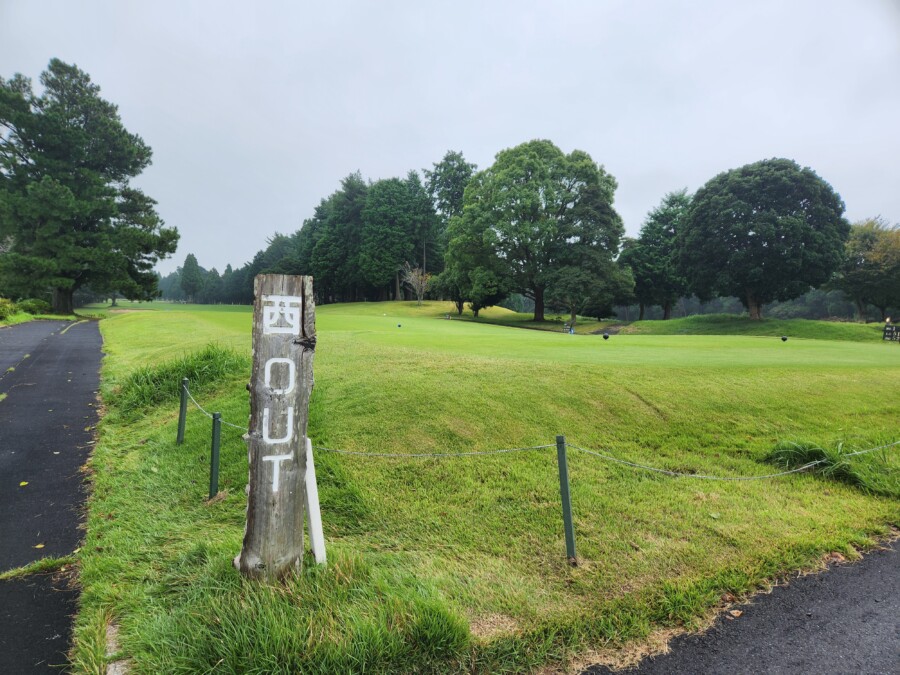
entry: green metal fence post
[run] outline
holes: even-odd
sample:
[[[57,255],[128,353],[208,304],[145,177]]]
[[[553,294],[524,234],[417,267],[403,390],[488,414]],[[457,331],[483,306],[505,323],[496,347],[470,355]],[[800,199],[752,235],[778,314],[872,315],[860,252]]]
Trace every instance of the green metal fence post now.
[[[181,382],[180,408],[176,444],[179,445],[183,444],[185,431],[187,406],[188,378],[183,378]]]
[[[221,413],[215,412],[212,417],[212,440],[211,455],[210,478],[209,499],[214,498],[218,493],[219,455],[221,431]]]
[[[566,553],[568,561],[571,565],[577,564],[574,530],[571,506],[566,449],[566,441],[564,436],[558,434],[556,438],[560,488],[566,544]]]

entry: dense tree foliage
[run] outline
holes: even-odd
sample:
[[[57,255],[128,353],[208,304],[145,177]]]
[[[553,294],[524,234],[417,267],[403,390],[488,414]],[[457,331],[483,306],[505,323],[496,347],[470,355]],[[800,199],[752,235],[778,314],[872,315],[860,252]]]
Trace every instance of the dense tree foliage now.
[[[509,278],[502,261],[496,256],[494,248],[485,236],[485,228],[476,219],[457,216],[450,220],[448,231],[448,245],[445,270],[436,278],[434,287],[443,296],[453,301],[460,315],[467,301],[476,317],[481,309],[497,304],[505,298],[510,289]]]
[[[664,319],[676,314],[733,313],[749,304],[745,286],[700,286],[696,281],[713,273],[683,268],[686,221],[712,212],[717,217],[715,234],[728,233],[734,260],[718,252],[708,255],[713,271],[726,266],[736,278],[738,267],[754,261],[765,271],[763,279],[781,284],[780,296],[763,285],[757,295],[766,312],[781,318],[848,318],[854,307],[838,289],[842,281],[853,279],[852,259],[871,277],[876,259],[880,276],[860,300],[867,311],[897,306],[896,287],[897,232],[879,220],[862,228],[869,234],[855,234],[846,251],[855,250],[832,285],[783,301],[774,300],[821,283],[809,276],[796,283],[784,282],[796,272],[820,271],[828,266],[814,246],[825,245],[844,228],[839,198],[815,174],[786,160],[773,160],[718,176],[702,192],[705,202],[694,212],[691,198],[684,190],[668,193],[646,217],[638,238],[621,241],[622,225],[611,205],[616,181],[581,151],[565,155],[548,141],[534,141],[500,153],[493,167],[479,173],[457,152],[448,152],[421,181],[418,173],[372,182],[355,172],[342,180],[338,189],[319,203],[312,216],[292,235],[275,234],[249,262],[235,270],[229,265],[221,275],[186,260],[184,266],[158,282],[167,299],[187,300],[181,277],[199,271],[200,281],[188,282],[197,302],[251,303],[253,277],[260,273],[314,274],[319,303],[421,297],[424,290],[430,297],[453,301],[459,314],[467,304],[474,313],[497,303],[517,311],[551,312],[561,321],[564,313],[572,324],[581,316]],[[760,253],[771,249],[790,262],[786,271]],[[686,279],[690,276],[701,296],[692,295]],[[888,243],[874,247],[881,236]],[[804,260],[791,262],[797,252]]]
[[[593,316],[599,318],[612,316],[612,305],[631,295],[634,285],[634,281],[631,271],[608,260],[602,259],[590,265],[577,266],[573,265],[559,267],[549,275],[550,281],[547,293],[548,306],[555,309],[569,314],[569,323],[572,327],[576,324],[578,315]]]
[[[676,243],[676,235],[690,207],[691,199],[684,190],[667,194],[658,207],[649,213],[636,240],[632,239],[626,241],[619,261],[631,269],[634,279],[634,294],[639,306],[639,319],[643,319],[646,306],[659,304],[663,309],[663,319],[670,318],[674,304],[687,290],[686,281],[678,269],[678,259]]]
[[[85,286],[104,294],[119,293],[129,299],[147,300],[157,296],[155,262],[174,252],[178,238],[177,230],[165,227],[155,210],[155,201],[128,183],[151,163],[151,150],[140,137],[125,130],[115,105],[101,98],[99,89],[82,70],[54,58],[40,79],[44,92],[35,95],[29,80],[18,74],[8,81],[0,79],[0,238],[6,250],[0,259],[0,286],[11,295],[51,295],[55,312],[72,313],[74,293]]]
[[[411,203],[412,196],[409,185],[397,178],[378,181],[370,186],[363,214],[362,242],[359,259],[359,265],[364,278],[371,286],[382,289],[381,299],[387,299],[388,291],[393,281],[396,298],[400,296],[400,272],[404,262],[412,259],[415,253],[414,244],[414,235],[417,225]]]
[[[242,267],[234,270],[229,266],[221,276],[214,270],[208,272],[200,268],[205,281],[197,292],[196,299],[206,302],[251,303],[254,276],[261,273],[311,274],[315,277],[317,301],[321,303],[381,300],[406,297],[412,290],[400,283],[403,269],[408,264],[419,269],[425,274],[441,269],[444,251],[439,219],[427,189],[416,172],[410,171],[405,178],[393,178],[367,183],[358,172],[344,177],[338,190],[320,201],[313,214],[294,235],[275,234],[268,242],[268,246]],[[176,289],[183,287],[180,279],[191,267],[186,261],[185,266],[160,282],[168,298],[181,299]],[[174,276],[180,278],[177,286],[169,278]]]
[[[859,320],[865,322],[867,317],[866,305],[873,305],[880,310],[882,320],[890,307],[900,307],[900,229],[888,225],[883,219],[876,217],[856,223],[851,227],[849,239],[846,244],[846,256],[837,276],[831,285],[845,292],[856,304]]]
[[[751,318],[760,319],[763,303],[794,298],[828,281],[841,262],[850,224],[843,218],[844,205],[838,194],[811,169],[801,167],[788,159],[770,159],[719,174],[704,185],[697,193],[677,238],[680,252],[680,268],[693,291],[703,299],[718,295],[739,297],[748,309]]]
[[[359,261],[363,223],[362,213],[367,201],[368,186],[358,172],[343,179],[339,190],[323,200],[315,210],[313,217],[305,222],[296,239],[296,257],[299,270],[312,273],[316,280],[317,294],[323,302],[359,300],[364,283]]]
[[[425,170],[427,189],[433,200],[435,210],[445,224],[452,218],[462,215],[464,192],[466,187],[477,169],[477,165],[466,162],[462,153],[448,150],[441,162],[433,164],[433,170]]]
[[[184,292],[189,302],[195,301],[204,285],[205,277],[204,273],[202,273],[196,257],[192,254],[188,254],[181,269],[180,286]]]
[[[548,140],[535,140],[500,152],[490,168],[475,174],[465,191],[463,214],[457,219],[464,222],[451,229],[465,232],[468,240],[486,248],[496,262],[487,268],[500,273],[507,283],[509,290],[522,293],[535,301],[534,320],[544,321],[545,297],[551,284],[560,282],[559,270],[564,267],[578,270],[581,277],[590,276],[595,287],[603,286],[608,273],[616,269],[610,263],[618,251],[619,242],[624,230],[621,219],[612,207],[616,181],[586,153],[576,150],[566,155]],[[449,256],[456,256],[452,232]],[[464,262],[455,261],[453,265],[467,266]]]

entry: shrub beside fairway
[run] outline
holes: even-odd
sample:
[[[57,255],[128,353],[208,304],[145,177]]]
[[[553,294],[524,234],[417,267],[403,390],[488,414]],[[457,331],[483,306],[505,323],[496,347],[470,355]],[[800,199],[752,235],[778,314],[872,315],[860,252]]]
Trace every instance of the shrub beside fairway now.
[[[35,320],[74,320],[78,318],[74,316],[52,315],[35,315],[24,312],[19,312],[8,315],[4,318],[0,319],[0,327],[6,326],[10,326],[28,322]]]
[[[899,500],[804,473],[761,482],[700,482],[641,472],[570,450],[572,500],[580,565],[566,565],[554,449],[517,454],[437,459],[395,459],[316,453],[329,566],[310,566],[285,584],[271,587],[244,581],[231,566],[243,533],[248,458],[239,430],[223,429],[221,499],[206,504],[210,421],[192,409],[184,446],[174,446],[178,397],[168,394],[134,421],[114,399],[138,367],[170,377],[168,362],[213,344],[249,354],[250,310],[244,312],[182,311],[120,313],[105,320],[104,397],[111,403],[92,462],[94,481],[86,541],[79,555],[83,590],[74,650],[76,669],[94,673],[104,666],[106,622],[119,624],[122,654],[132,659],[137,672],[503,672],[571,662],[589,650],[641,638],[657,627],[692,625],[727,593],[744,594],[776,575],[814,565],[823,553],[868,546],[900,521]],[[559,432],[578,445],[674,471],[747,476],[773,472],[766,459],[778,441],[804,439],[862,449],[895,438],[896,404],[879,385],[900,376],[900,348],[886,343],[703,336],[574,336],[439,319],[442,307],[402,303],[320,307],[310,430],[314,445],[363,452],[459,452],[549,444]],[[240,426],[248,419],[247,370],[225,368],[206,387],[200,402]],[[898,470],[896,453],[885,457],[885,471]]]

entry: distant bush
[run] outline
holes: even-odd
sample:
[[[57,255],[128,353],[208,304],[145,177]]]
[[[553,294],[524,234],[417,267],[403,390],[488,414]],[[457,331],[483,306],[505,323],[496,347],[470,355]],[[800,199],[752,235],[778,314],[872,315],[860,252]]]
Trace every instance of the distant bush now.
[[[0,298],[0,320],[3,320],[14,314],[18,313],[19,310],[17,304],[6,298]]]
[[[17,303],[17,305],[20,311],[33,315],[42,314],[49,314],[51,310],[51,304],[43,300],[33,298],[31,299],[22,300]]]
[[[111,401],[124,412],[134,411],[167,401],[173,401],[179,398],[182,378],[189,378],[191,392],[199,392],[225,377],[245,372],[249,378],[250,366],[250,359],[248,355],[240,354],[230,349],[213,344],[209,344],[201,350],[161,364],[140,367],[131,373],[114,393]]]

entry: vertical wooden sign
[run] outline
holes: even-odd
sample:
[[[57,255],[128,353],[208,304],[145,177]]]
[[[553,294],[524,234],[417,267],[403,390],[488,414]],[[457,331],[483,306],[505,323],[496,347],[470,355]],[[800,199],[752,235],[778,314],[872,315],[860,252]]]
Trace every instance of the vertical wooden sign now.
[[[270,579],[281,577],[300,566],[304,550],[303,541],[306,501],[307,438],[308,406],[313,383],[313,359],[316,341],[312,276],[258,275],[254,282],[255,299],[252,332],[253,360],[250,387],[250,429],[248,435],[249,472],[247,520],[241,553],[234,562],[246,576]]]

